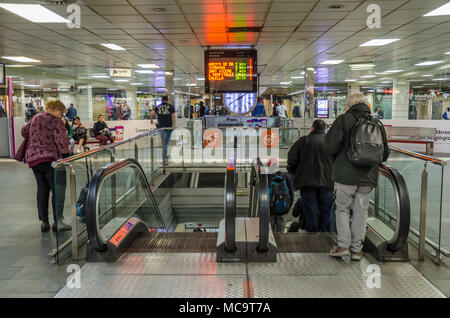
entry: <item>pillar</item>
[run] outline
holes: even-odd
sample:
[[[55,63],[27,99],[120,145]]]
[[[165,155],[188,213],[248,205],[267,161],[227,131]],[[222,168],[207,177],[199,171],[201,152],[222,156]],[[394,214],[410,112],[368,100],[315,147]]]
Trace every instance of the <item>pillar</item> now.
[[[136,89],[127,89],[126,92],[126,97],[127,105],[130,107],[131,111],[131,118],[132,120],[136,120],[138,119],[137,102],[137,93]]]
[[[314,85],[315,79],[314,68],[312,67],[308,67],[310,68],[306,68],[304,78],[306,79],[304,80],[305,86],[305,97],[304,101],[305,109],[307,113],[304,117],[304,127],[308,127],[308,128],[312,125],[312,121],[314,118],[315,107],[314,102]]]
[[[75,106],[77,110],[77,114],[82,121],[88,121],[97,120],[97,118],[93,118],[93,103],[92,86],[87,84],[76,84],[76,93],[74,106]]]
[[[392,104],[392,119],[408,119],[409,101],[409,90],[410,88],[409,81],[400,78],[393,80]]]

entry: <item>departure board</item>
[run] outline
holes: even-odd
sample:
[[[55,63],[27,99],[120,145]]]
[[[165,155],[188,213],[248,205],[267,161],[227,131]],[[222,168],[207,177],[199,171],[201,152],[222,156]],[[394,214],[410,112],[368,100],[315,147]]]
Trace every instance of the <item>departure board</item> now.
[[[256,92],[257,86],[257,51],[253,49],[244,49],[240,50],[232,49],[226,49],[222,50],[205,50],[205,93],[249,92]]]

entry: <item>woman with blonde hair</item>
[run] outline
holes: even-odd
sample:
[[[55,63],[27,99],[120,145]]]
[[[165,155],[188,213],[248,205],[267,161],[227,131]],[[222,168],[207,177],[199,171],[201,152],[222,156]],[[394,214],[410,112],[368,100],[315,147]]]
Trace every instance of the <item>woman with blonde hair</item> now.
[[[59,100],[51,100],[46,103],[46,111],[35,115],[31,121],[22,128],[22,136],[28,139],[25,154],[24,162],[28,164],[33,171],[37,185],[37,206],[41,223],[41,231],[46,232],[50,229],[48,211],[50,191],[52,192],[52,202],[54,222],[52,226],[52,231],[61,230],[69,230],[72,228],[63,222],[63,215],[65,186],[66,182],[65,177],[65,173],[60,173],[56,172],[56,179],[54,169],[50,166],[53,161],[63,158],[68,157],[70,153],[70,144],[67,132],[61,119],[62,115],[66,112],[66,106]]]

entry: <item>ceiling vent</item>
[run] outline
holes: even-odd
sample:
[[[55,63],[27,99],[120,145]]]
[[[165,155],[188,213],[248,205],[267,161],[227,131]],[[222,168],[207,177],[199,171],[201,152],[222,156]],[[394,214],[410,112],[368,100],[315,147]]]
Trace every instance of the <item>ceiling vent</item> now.
[[[261,32],[261,27],[229,27],[227,30],[227,32],[232,33],[238,33],[246,32],[244,33],[251,32]]]
[[[77,0],[33,0],[33,2],[45,5],[63,5],[72,4],[77,2]]]

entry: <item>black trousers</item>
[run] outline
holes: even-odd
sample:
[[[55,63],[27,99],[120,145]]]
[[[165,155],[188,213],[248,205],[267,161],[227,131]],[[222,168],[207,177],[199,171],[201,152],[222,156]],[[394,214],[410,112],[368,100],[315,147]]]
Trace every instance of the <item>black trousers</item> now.
[[[52,192],[52,201],[53,217],[55,222],[63,219],[63,214],[65,197],[66,179],[66,174],[65,169],[56,169],[56,179],[55,176],[55,171],[51,166],[51,162],[45,162],[33,167],[32,168],[37,184],[37,205],[39,217],[39,220],[44,221],[49,221],[48,211],[49,207],[49,200],[50,192]],[[56,183],[56,189],[55,186],[55,181]]]

